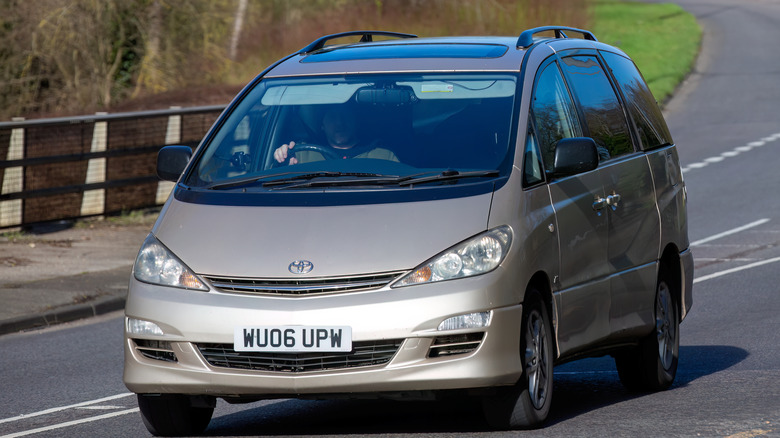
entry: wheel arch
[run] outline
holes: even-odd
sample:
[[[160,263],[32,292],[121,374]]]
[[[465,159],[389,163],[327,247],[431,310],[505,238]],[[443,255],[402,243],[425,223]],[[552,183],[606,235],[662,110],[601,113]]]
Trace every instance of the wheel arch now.
[[[670,243],[665,247],[659,262],[659,273],[663,269],[667,272],[670,277],[672,284],[669,285],[673,291],[674,302],[681,320],[683,317],[684,306],[682,304],[684,301],[683,293],[684,289],[680,255],[678,248],[674,244]]]
[[[554,340],[553,345],[553,357],[557,359],[559,350],[557,337],[558,317],[557,310],[554,304],[554,300],[550,278],[544,271],[538,271],[532,275],[526,287],[524,295],[524,301],[526,296],[531,290],[535,290],[541,294],[541,298],[550,317],[551,321],[552,336]]]

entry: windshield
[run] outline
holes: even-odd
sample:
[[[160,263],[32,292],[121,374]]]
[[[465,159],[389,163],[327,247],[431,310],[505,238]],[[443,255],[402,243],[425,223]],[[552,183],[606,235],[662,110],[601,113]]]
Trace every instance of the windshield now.
[[[200,153],[186,181],[187,185],[211,188],[286,187],[277,180],[294,178],[296,183],[288,187],[303,187],[299,179],[349,176],[349,187],[356,188],[355,178],[385,186],[394,181],[436,183],[451,182],[460,175],[469,179],[495,177],[507,157],[517,76],[508,74],[470,74],[410,74],[266,79],[258,83],[231,112]]]

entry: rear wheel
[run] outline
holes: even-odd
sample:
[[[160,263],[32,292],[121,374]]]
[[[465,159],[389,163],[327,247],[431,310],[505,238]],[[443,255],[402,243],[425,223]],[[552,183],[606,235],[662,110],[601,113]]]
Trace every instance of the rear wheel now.
[[[532,290],[527,295],[523,308],[521,344],[520,349],[524,370],[520,381],[512,387],[500,389],[498,394],[488,396],[483,399],[483,410],[487,421],[491,427],[498,429],[527,429],[539,426],[546,418],[549,412],[551,402],[553,385],[553,355],[550,320],[547,310],[538,291]]]
[[[137,399],[143,421],[149,432],[156,436],[178,436],[197,435],[203,432],[210,422],[214,409],[215,399],[211,398],[192,397],[179,394],[162,394],[156,395],[138,394]]]
[[[646,390],[655,391],[667,389],[674,381],[678,362],[679,350],[679,308],[675,301],[673,291],[673,284],[667,270],[662,267],[657,284],[655,306],[655,330],[641,341],[640,345],[636,348],[619,353],[615,357],[616,366],[621,381],[626,388],[632,390]]]

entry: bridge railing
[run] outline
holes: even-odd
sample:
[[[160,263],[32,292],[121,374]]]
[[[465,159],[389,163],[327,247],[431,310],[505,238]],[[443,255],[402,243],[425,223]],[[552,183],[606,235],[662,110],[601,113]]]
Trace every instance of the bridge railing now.
[[[222,111],[225,106],[209,106],[189,108],[114,114],[99,113],[87,116],[32,120],[14,119],[10,122],[0,122],[0,228],[21,227],[38,223],[110,214],[151,207],[164,203],[174,184],[158,181],[156,174],[156,154],[161,147],[170,144],[197,145]]]

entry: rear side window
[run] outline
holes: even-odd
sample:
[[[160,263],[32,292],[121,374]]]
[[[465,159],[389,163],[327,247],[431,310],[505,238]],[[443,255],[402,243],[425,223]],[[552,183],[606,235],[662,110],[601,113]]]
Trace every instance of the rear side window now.
[[[538,77],[535,87],[533,101],[533,114],[541,155],[547,172],[553,172],[554,146],[559,139],[583,136],[577,115],[575,107],[559,69],[557,63],[550,63]]]
[[[625,98],[629,112],[636,126],[638,135],[642,145],[642,149],[649,149],[672,144],[671,136],[662,114],[657,103],[638,70],[632,61],[620,55],[609,52],[602,53]]]
[[[589,133],[598,146],[600,159],[603,161],[633,152],[633,148],[625,116],[616,95],[606,74],[595,56],[587,56],[578,55],[563,58],[564,68],[580,104]]]

